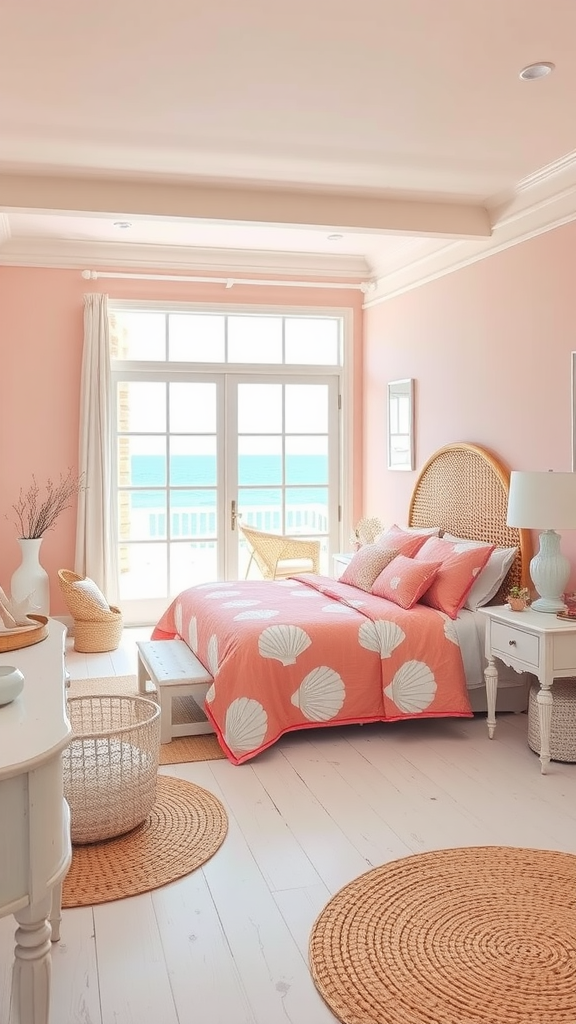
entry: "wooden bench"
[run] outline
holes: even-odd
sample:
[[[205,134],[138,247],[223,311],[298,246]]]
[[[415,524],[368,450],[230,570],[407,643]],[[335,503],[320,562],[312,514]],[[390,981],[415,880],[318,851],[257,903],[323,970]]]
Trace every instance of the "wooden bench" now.
[[[159,641],[137,641],[138,655],[138,690],[143,695],[151,693],[146,680],[150,680],[157,692],[161,713],[161,744],[168,743],[175,737],[211,733],[215,731],[212,725],[205,717],[202,710],[204,700],[213,678],[182,639]],[[173,722],[173,698],[191,696],[200,709],[203,717],[199,720],[177,723]]]

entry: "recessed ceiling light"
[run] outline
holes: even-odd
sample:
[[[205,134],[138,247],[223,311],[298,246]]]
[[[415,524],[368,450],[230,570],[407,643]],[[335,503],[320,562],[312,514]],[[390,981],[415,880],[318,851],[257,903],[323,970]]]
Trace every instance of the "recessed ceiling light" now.
[[[519,76],[522,80],[535,80],[546,76],[554,70],[555,66],[552,62],[536,62],[525,67],[520,71]]]
[[[131,227],[132,223],[128,221],[117,221],[113,222],[114,226],[120,229],[127,229]]]
[[[327,236],[327,240],[332,241],[337,241],[341,240],[344,236],[342,234],[334,233],[335,234],[330,234]]]

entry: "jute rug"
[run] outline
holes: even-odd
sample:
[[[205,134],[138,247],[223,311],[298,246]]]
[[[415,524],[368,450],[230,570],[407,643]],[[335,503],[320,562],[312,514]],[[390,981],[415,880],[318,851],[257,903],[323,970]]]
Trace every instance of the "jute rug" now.
[[[187,737],[177,737],[169,743],[161,745],[159,763],[163,765],[225,758],[225,754],[219,745],[215,735],[209,734]],[[137,677],[132,675],[109,677],[98,677],[80,680],[72,680],[69,692],[71,696],[107,695],[111,694],[138,695]],[[191,696],[173,700],[173,717],[175,722],[201,721],[204,717],[200,709]],[[151,689],[146,695],[151,699],[155,699],[156,693]]]
[[[144,893],[180,878],[202,865],[216,852],[226,836],[228,821],[224,807],[213,794],[189,782],[168,776],[158,776],[157,801],[144,823],[123,836],[84,846],[74,846],[71,867],[64,881],[62,906],[66,908],[98,904]]]
[[[313,981],[337,1019],[348,1024],[574,1024],[576,1020],[576,856],[564,853],[506,847],[478,847],[430,852],[395,861],[364,874],[337,893],[318,917],[311,934],[309,952]]]

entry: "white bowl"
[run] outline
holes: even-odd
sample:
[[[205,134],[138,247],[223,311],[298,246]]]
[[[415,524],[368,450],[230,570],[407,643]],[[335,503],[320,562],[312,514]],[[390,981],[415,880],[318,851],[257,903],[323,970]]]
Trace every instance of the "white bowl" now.
[[[24,677],[21,671],[14,666],[0,666],[0,705],[8,704],[16,698],[22,691],[24,684]]]

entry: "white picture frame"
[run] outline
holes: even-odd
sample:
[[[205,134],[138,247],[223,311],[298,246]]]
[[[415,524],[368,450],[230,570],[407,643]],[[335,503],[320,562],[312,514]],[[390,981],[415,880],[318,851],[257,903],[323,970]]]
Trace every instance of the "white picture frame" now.
[[[389,382],[387,386],[387,437],[388,469],[393,470],[410,471],[414,469],[415,462],[414,427],[414,379],[406,378]]]

